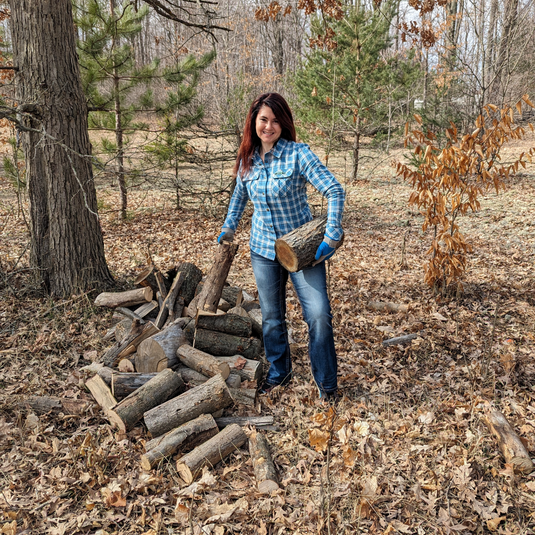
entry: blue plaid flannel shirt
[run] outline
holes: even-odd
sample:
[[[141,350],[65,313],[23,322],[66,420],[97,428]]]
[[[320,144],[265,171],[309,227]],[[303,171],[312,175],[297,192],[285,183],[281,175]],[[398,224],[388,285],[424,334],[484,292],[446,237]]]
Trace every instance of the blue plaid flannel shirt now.
[[[229,205],[227,216],[223,225],[223,230],[235,231],[249,199],[254,203],[250,241],[250,250],[272,260],[276,258],[274,244],[277,239],[314,218],[307,201],[306,181],[315,187],[328,201],[328,216],[325,236],[332,241],[339,241],[344,233],[341,226],[345,196],[343,188],[333,175],[307,145],[280,138],[276,144],[264,157],[264,163],[256,149],[253,158],[253,166],[246,177],[238,173],[235,189]]]

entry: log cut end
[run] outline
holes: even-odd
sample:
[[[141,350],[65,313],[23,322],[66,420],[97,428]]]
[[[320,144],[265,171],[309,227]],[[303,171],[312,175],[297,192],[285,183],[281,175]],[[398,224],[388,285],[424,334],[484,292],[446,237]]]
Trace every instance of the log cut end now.
[[[282,239],[277,239],[275,243],[275,250],[277,258],[281,265],[290,272],[295,272],[298,270],[299,260],[297,256],[294,252],[291,246]]]
[[[116,412],[112,410],[109,410],[105,412],[106,417],[113,427],[117,428],[121,432],[125,433],[127,432],[127,428],[125,423],[121,418]]]
[[[278,490],[280,488],[277,482],[270,480],[266,480],[258,483],[257,487],[259,491],[263,494],[269,494],[274,491]]]
[[[140,464],[143,470],[148,471],[150,471],[152,467],[151,464],[151,463],[147,455],[142,455],[141,457]]]
[[[179,460],[177,464],[177,469],[179,476],[183,479],[185,483],[189,485],[190,484],[194,481],[195,477],[195,475],[187,465],[183,464],[181,464]]]

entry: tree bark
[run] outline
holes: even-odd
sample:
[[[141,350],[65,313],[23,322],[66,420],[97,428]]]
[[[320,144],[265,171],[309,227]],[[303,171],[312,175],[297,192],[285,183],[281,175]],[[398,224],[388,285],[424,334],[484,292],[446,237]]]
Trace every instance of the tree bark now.
[[[229,390],[222,376],[218,374],[205,383],[185,392],[177,397],[157,406],[145,413],[144,420],[149,431],[155,438],[203,414],[212,414],[226,407],[232,403],[232,398]]]
[[[233,356],[238,354],[250,359],[257,359],[260,353],[261,347],[261,343],[259,339],[252,337],[240,337],[223,333],[201,329],[196,329],[194,336],[194,347],[215,356]]]
[[[315,254],[324,237],[327,221],[326,215],[314,219],[276,240],[275,245],[275,250],[278,260],[283,267],[291,272],[299,271],[313,264],[315,260]],[[338,243],[338,248],[343,244],[343,238]]]
[[[262,378],[263,370],[262,362],[257,360],[245,359],[240,355],[233,355],[235,356],[221,357],[216,357],[218,361],[225,362],[229,365],[231,374],[238,374],[243,380],[250,381],[258,381]]]
[[[202,278],[202,271],[192,263],[184,262],[176,267],[176,272],[184,272],[184,279],[179,294],[184,300],[185,307],[186,305],[187,307],[195,295],[196,289]]]
[[[188,484],[192,483],[200,473],[204,466],[214,466],[221,461],[241,446],[247,441],[247,436],[240,426],[236,424],[232,424],[224,429],[219,433],[181,458],[177,462],[177,471],[184,481]]]
[[[224,286],[222,291],[221,298],[228,302],[232,307],[240,306],[243,301],[243,291],[241,288],[232,286]],[[199,282],[195,293],[199,294],[205,284],[203,282]]]
[[[248,416],[240,417],[232,416],[230,417],[226,417],[216,418],[216,422],[219,428],[222,428],[232,424],[237,424],[241,426],[249,426],[259,428],[271,428],[274,424],[274,420],[273,416]]]
[[[196,326],[197,328],[220,332],[237,336],[246,337],[250,337],[252,333],[252,320],[244,310],[246,317],[232,313],[228,313],[220,315],[208,314],[199,311],[196,321]]]
[[[216,435],[219,431],[218,427],[212,415],[206,414],[188,422],[158,438],[151,440],[145,444],[146,453],[141,458],[141,465],[143,469],[149,470],[165,458],[175,454],[179,449],[194,448]]]
[[[97,306],[101,306],[110,308],[125,307],[133,306],[151,302],[153,295],[152,289],[149,287],[146,287],[122,292],[105,292],[98,295],[94,303]]]
[[[113,396],[118,400],[123,399],[142,386],[158,374],[156,373],[128,373],[118,372],[108,367],[102,367],[98,372],[98,374],[106,383],[110,388]]]
[[[162,404],[185,389],[185,385],[180,375],[169,369],[165,369],[134,392],[125,398],[111,410],[108,410],[106,414],[111,423],[119,429],[123,431],[127,431],[131,430],[147,411]]]
[[[269,445],[265,436],[254,431],[249,438],[249,449],[252,460],[258,490],[265,495],[279,489],[277,473],[269,450]]]
[[[22,144],[25,155],[31,218],[31,263],[46,290],[53,296],[65,296],[111,282],[112,278],[105,261],[104,246],[97,209],[97,200],[91,165],[91,151],[87,123],[87,106],[80,79],[71,4],[71,0],[10,0],[13,61],[17,68],[15,81],[18,104],[33,103],[40,109],[40,114],[22,115],[23,127],[37,130],[21,132]]]

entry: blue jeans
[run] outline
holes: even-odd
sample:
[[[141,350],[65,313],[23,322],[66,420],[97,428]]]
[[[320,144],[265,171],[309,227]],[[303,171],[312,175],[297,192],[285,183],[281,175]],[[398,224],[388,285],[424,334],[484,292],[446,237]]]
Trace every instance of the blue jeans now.
[[[303,315],[309,330],[309,355],[313,377],[320,391],[327,393],[337,391],[337,360],[334,343],[331,309],[327,292],[325,262],[290,274],[291,279],[302,307]],[[251,251],[251,261],[256,281],[262,314],[264,347],[267,360],[271,365],[266,379],[268,383],[278,385],[290,381],[292,367],[286,321],[286,285],[288,278],[288,271],[276,260],[270,260]]]

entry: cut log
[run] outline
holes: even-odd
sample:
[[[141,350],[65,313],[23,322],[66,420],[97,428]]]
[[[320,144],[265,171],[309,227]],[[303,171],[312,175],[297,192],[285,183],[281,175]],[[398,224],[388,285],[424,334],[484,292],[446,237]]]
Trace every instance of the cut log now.
[[[133,313],[137,315],[140,318],[144,318],[150,314],[154,310],[158,308],[158,303],[154,299],[151,301],[143,304],[134,309]],[[112,319],[119,322],[125,318],[124,314],[119,311],[124,309],[124,307],[120,307],[117,309],[115,309],[113,314]]]
[[[233,399],[235,403],[251,407],[254,407],[256,399],[256,389],[249,389],[241,388],[235,389],[231,388],[230,391]]]
[[[249,313],[251,310],[256,309],[260,309],[260,305],[258,301],[254,300],[249,300],[251,301],[246,301],[241,304],[241,307]]]
[[[62,412],[68,415],[77,415],[86,414],[89,412],[90,408],[95,406],[92,402],[85,400],[62,398],[60,399],[47,396],[30,396],[23,399],[18,405],[23,409],[29,408],[37,414],[43,414],[51,412],[56,413]]]
[[[99,294],[95,300],[95,305],[111,308],[123,307],[127,307],[141,304],[152,301],[153,293],[152,288],[146,287],[136,289],[122,292],[106,292]]]
[[[413,340],[417,338],[419,335],[418,333],[411,333],[413,334],[404,335],[397,337],[381,341],[383,346],[388,346],[401,344],[401,345],[409,343]]]
[[[261,347],[261,343],[259,339],[252,337],[241,337],[219,332],[202,329],[195,329],[193,346],[215,356],[233,356],[238,354],[250,359],[257,359],[260,353]]]
[[[230,304],[225,300],[222,298],[220,298],[218,303],[216,313],[222,312],[226,312],[225,313],[232,308]]]
[[[169,316],[168,321],[172,323],[173,322],[180,318],[181,318],[184,308],[184,301],[183,297],[179,296],[176,297],[172,312],[170,309],[169,314]]]
[[[227,242],[222,242],[218,247],[214,261],[205,281],[201,291],[197,297],[196,308],[201,311],[216,312],[218,304],[222,294],[223,288],[235,255],[239,245]]]
[[[211,378],[203,384],[196,387],[146,412],[143,418],[147,427],[154,438],[204,414],[212,414],[226,407],[232,403],[232,398],[229,390],[222,376],[218,375]]]
[[[401,304],[390,302],[369,301],[367,304],[368,308],[378,311],[398,312],[407,313],[410,307],[406,304]]]
[[[241,337],[250,337],[252,333],[252,320],[244,310],[245,316],[227,312],[227,314],[221,315],[208,314],[204,312],[199,311],[196,320],[196,326],[197,328],[220,332]]]
[[[114,329],[115,338],[116,342],[121,342],[127,336],[131,329],[132,325],[132,320],[128,318],[125,318],[116,325]]]
[[[224,459],[234,451],[243,445],[247,440],[247,436],[243,430],[239,425],[234,424],[228,426],[219,433],[181,458],[177,462],[177,471],[182,478],[187,484],[191,484],[201,472],[203,467],[207,466],[212,467]]]
[[[241,288],[232,286],[225,285],[222,290],[221,298],[225,301],[232,307],[240,306],[243,301],[243,292]],[[205,282],[199,282],[195,292],[197,296],[202,290]]]
[[[232,390],[233,389],[239,389],[241,386],[241,381],[242,381],[240,376],[234,373],[230,373],[226,380],[226,383],[228,387]]]
[[[150,441],[145,444],[146,453],[141,458],[141,465],[143,469],[149,470],[165,458],[173,455],[180,450],[195,448],[217,434],[219,431],[218,427],[212,415],[208,414],[204,414],[193,420],[189,421],[177,428],[170,431],[164,435]]]
[[[327,223],[327,216],[325,215],[314,219],[297,228],[285,235],[275,241],[275,250],[277,258],[281,265],[290,272],[294,272],[299,271],[314,264],[316,252],[324,237]],[[337,245],[337,249],[343,244],[343,235]]]
[[[153,323],[149,321],[142,325],[138,320],[133,320],[130,331],[120,342],[118,342],[105,353],[101,360],[104,365],[113,368],[120,359],[134,352],[142,341],[157,333],[159,331]]]
[[[534,469],[534,465],[526,448],[521,440],[503,414],[499,411],[491,407],[490,404],[486,404],[482,418],[483,421],[496,438],[498,442],[499,448],[505,459],[506,463],[513,465],[514,468],[526,474],[531,473]]]
[[[181,345],[189,343],[179,323],[173,323],[163,330],[141,342],[138,347],[135,359],[135,367],[137,372],[144,373],[150,373],[162,371],[163,369],[172,367],[178,363],[176,352]]]
[[[170,285],[167,278],[159,271],[158,270],[155,274],[156,282],[158,287],[158,291],[163,301],[166,298]],[[161,309],[161,304],[160,307]]]
[[[237,424],[243,427],[249,426],[259,428],[270,428],[274,425],[274,420],[273,416],[246,416],[240,417],[233,416],[227,417],[216,418],[216,422],[219,428],[223,428],[229,425],[233,424]]]
[[[206,382],[210,378],[195,370],[183,365],[179,365],[173,369],[180,374],[185,383],[190,385],[197,386]],[[239,388],[241,385],[241,377],[234,373],[230,373],[225,382],[229,388]]]
[[[110,389],[115,399],[120,400],[126,397],[149,381],[157,375],[157,373],[124,373],[118,372],[108,367],[103,367],[98,371],[98,375],[103,379]]]
[[[84,384],[89,390],[100,407],[106,412],[116,406],[117,402],[108,386],[99,375],[95,375]]]
[[[262,320],[262,313],[260,308],[252,308],[248,313],[252,321],[252,333],[260,339],[263,339]]]
[[[220,362],[225,362],[229,365],[231,374],[238,374],[243,380],[250,381],[260,381],[263,373],[263,366],[261,362],[256,360],[246,359],[240,355],[233,355],[235,356],[223,357],[216,357]]]
[[[179,291],[184,280],[184,274],[181,272],[179,272],[174,279],[172,284],[167,295],[164,300],[161,308],[157,317],[155,321],[156,326],[161,329],[165,323],[170,311],[174,313],[174,307]]]
[[[155,407],[160,406],[171,398],[184,391],[185,385],[180,375],[169,369],[165,369],[124,399],[106,414],[110,422],[121,431],[130,431],[143,417],[144,413]]]
[[[252,432],[249,437],[249,449],[252,460],[258,490],[265,495],[279,489],[277,473],[270,453],[268,441],[265,436],[256,432]]]
[[[154,265],[151,264],[142,271],[134,280],[134,285],[145,287],[150,287],[153,291],[154,296],[158,290],[158,284],[156,280],[155,274],[157,271]]]
[[[198,267],[191,263],[187,262],[183,262],[178,265],[175,272],[182,272],[184,275],[184,279],[179,294],[184,300],[185,306],[188,306],[192,299],[194,298],[197,286],[202,281],[202,272]]]
[[[230,366],[225,362],[220,361],[211,355],[198,349],[192,347],[188,345],[181,345],[176,352],[177,356],[183,364],[208,377],[212,377],[219,374],[226,380],[230,373]]]

